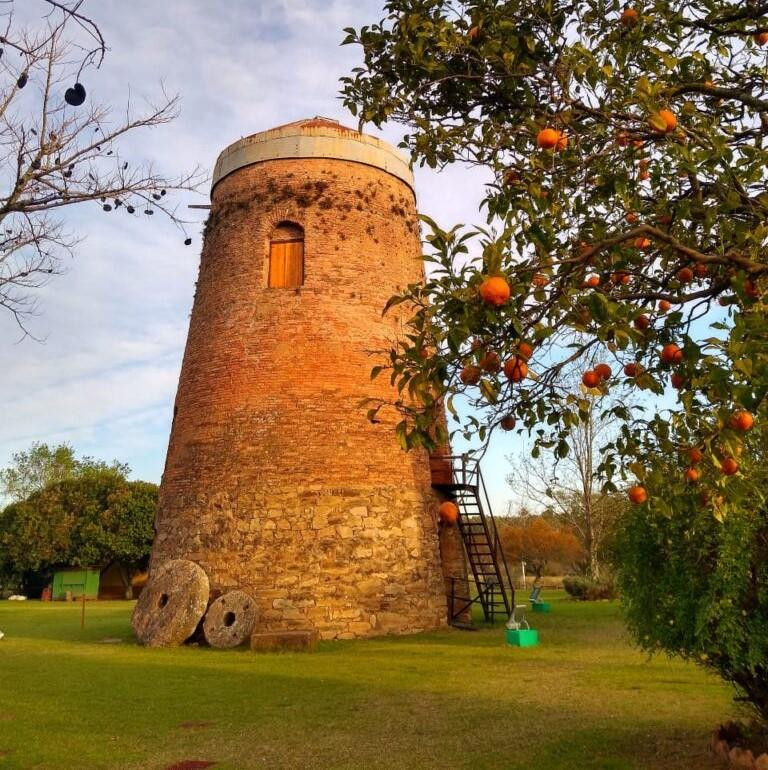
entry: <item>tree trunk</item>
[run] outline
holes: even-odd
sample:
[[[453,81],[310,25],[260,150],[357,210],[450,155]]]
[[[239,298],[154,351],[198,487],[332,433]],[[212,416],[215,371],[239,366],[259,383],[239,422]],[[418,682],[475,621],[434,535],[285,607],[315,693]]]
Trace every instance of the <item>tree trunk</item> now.
[[[119,566],[119,570],[125,589],[125,598],[128,600],[133,599],[133,591],[131,582],[132,572],[127,566],[120,564]]]

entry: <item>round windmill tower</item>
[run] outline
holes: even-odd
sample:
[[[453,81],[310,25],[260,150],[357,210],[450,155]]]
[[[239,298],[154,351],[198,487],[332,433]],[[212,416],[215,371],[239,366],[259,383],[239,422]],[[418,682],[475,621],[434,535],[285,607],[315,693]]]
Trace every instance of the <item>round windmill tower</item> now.
[[[160,497],[151,569],[178,557],[196,562],[208,574],[212,598],[237,588],[249,594],[258,606],[257,632],[311,628],[326,638],[413,632],[445,625],[447,612],[437,524],[437,498],[431,487],[428,456],[422,452],[405,453],[394,440],[395,414],[371,425],[359,403],[368,397],[390,399],[393,393],[386,376],[371,381],[372,351],[390,346],[401,320],[381,312],[388,298],[406,284],[422,280],[423,271],[412,175],[406,162],[390,145],[325,119],[315,117],[253,135],[226,147],[215,165],[211,206]]]

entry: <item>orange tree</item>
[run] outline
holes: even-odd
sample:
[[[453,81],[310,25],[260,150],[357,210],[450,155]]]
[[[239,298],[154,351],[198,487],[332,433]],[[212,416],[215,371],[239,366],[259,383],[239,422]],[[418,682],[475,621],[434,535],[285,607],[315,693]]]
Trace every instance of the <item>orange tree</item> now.
[[[768,591],[765,576],[765,486],[761,479],[762,454],[751,451],[753,421],[762,433],[768,382],[768,319],[766,315],[768,115],[768,1],[658,0],[626,7],[615,0],[469,0],[388,0],[382,22],[347,32],[346,43],[361,45],[364,63],[343,81],[344,100],[362,124],[394,121],[406,125],[404,143],[417,163],[438,167],[458,161],[487,169],[491,182],[481,208],[487,218],[482,228],[443,230],[428,219],[431,269],[427,281],[407,287],[389,302],[411,308],[409,331],[374,374],[386,370],[398,388],[399,440],[408,449],[446,440],[440,404],[453,414],[446,427],[485,442],[495,429],[529,431],[535,455],[545,446],[565,457],[571,431],[588,416],[587,395],[611,394],[607,408],[619,424],[618,436],[606,446],[599,468],[607,493],[626,488],[633,504],[622,586],[638,639],[648,647],[707,660],[768,718],[768,692],[751,685],[765,679],[768,636],[763,620],[748,646],[734,631],[745,614],[760,618]],[[742,529],[752,545],[728,556],[731,567],[717,573],[729,589],[712,588],[712,607],[683,603],[686,611],[664,619],[683,625],[679,633],[661,633],[654,611],[655,580],[632,580],[650,553],[657,567],[681,554],[711,553],[713,541],[732,545]],[[563,374],[578,363],[583,383],[570,388]],[[669,570],[663,611],[677,606]],[[644,539],[638,534],[651,525],[666,537]],[[469,401],[471,409],[456,409],[456,395]],[[748,592],[737,604],[730,593]],[[691,594],[681,580],[677,591]]]
[[[429,220],[430,277],[389,300],[413,308],[407,337],[389,352],[386,367],[402,397],[393,403],[403,413],[397,434],[406,449],[445,440],[438,403],[455,414],[448,426],[484,441],[494,429],[527,429],[535,437],[534,454],[545,444],[564,456],[570,432],[587,413],[586,393],[565,387],[561,374],[573,363],[598,355],[601,365],[583,368],[583,388],[613,395],[612,411],[622,428],[600,463],[608,491],[632,484],[630,500],[670,513],[704,488],[717,487],[710,501],[739,494],[730,477],[750,470],[751,458],[740,454],[743,437],[768,392],[768,325],[764,302],[768,201],[766,177],[768,2],[735,3],[706,0],[657,1],[626,8],[614,0],[477,0],[460,4],[443,0],[388,0],[382,22],[347,32],[346,42],[362,46],[363,65],[342,81],[345,104],[365,123],[401,122],[408,128],[403,142],[417,162],[437,167],[458,161],[487,168],[493,179],[482,205],[488,221],[482,228],[443,230]],[[676,408],[634,411],[623,396],[639,390],[661,395],[668,386],[675,388]],[[663,458],[679,457],[675,485],[666,484]],[[456,393],[466,396],[473,407],[467,415],[453,404]],[[482,254],[470,259],[471,244],[479,238]]]

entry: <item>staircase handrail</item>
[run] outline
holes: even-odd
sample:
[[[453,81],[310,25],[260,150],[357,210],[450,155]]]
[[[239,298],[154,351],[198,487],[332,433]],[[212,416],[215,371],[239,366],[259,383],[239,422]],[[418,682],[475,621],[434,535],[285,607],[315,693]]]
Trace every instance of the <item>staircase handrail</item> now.
[[[490,520],[493,534],[493,547],[496,553],[497,559],[503,564],[504,574],[506,578],[506,583],[510,590],[514,591],[514,588],[507,561],[501,542],[492,508],[483,477],[479,467],[479,463],[477,463],[478,491],[482,490],[487,516]]]
[[[477,486],[478,494],[482,494],[485,512],[491,523],[491,533],[493,540],[492,544],[498,560],[502,562],[507,585],[512,591],[514,588],[508,564],[504,553],[486,487],[480,468],[479,460],[470,459],[467,454],[440,455],[440,460],[450,461],[454,482],[458,484]]]

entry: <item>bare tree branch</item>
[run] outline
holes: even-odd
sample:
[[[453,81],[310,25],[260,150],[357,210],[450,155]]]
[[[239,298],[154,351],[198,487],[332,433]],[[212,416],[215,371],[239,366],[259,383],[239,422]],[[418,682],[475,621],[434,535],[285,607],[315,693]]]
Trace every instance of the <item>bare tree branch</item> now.
[[[204,177],[199,168],[177,177],[166,177],[150,164],[124,159],[119,150],[119,142],[126,134],[167,124],[178,116],[178,97],[166,94],[143,112],[136,112],[129,103],[123,116],[116,120],[108,107],[76,98],[64,89],[88,66],[99,66],[107,47],[95,23],[81,12],[83,0],[68,3],[51,0],[39,0],[51,7],[42,19],[42,30],[14,30],[11,3],[6,3],[6,27],[5,44],[23,52],[20,67],[0,57],[0,307],[11,313],[25,336],[29,331],[26,320],[37,311],[36,291],[61,271],[64,257],[73,256],[78,241],[55,215],[62,209],[82,203],[97,204],[101,212],[138,218],[159,212],[183,232],[186,244],[190,241],[167,191],[196,189]],[[85,50],[71,39],[69,24],[86,33],[95,47]]]

